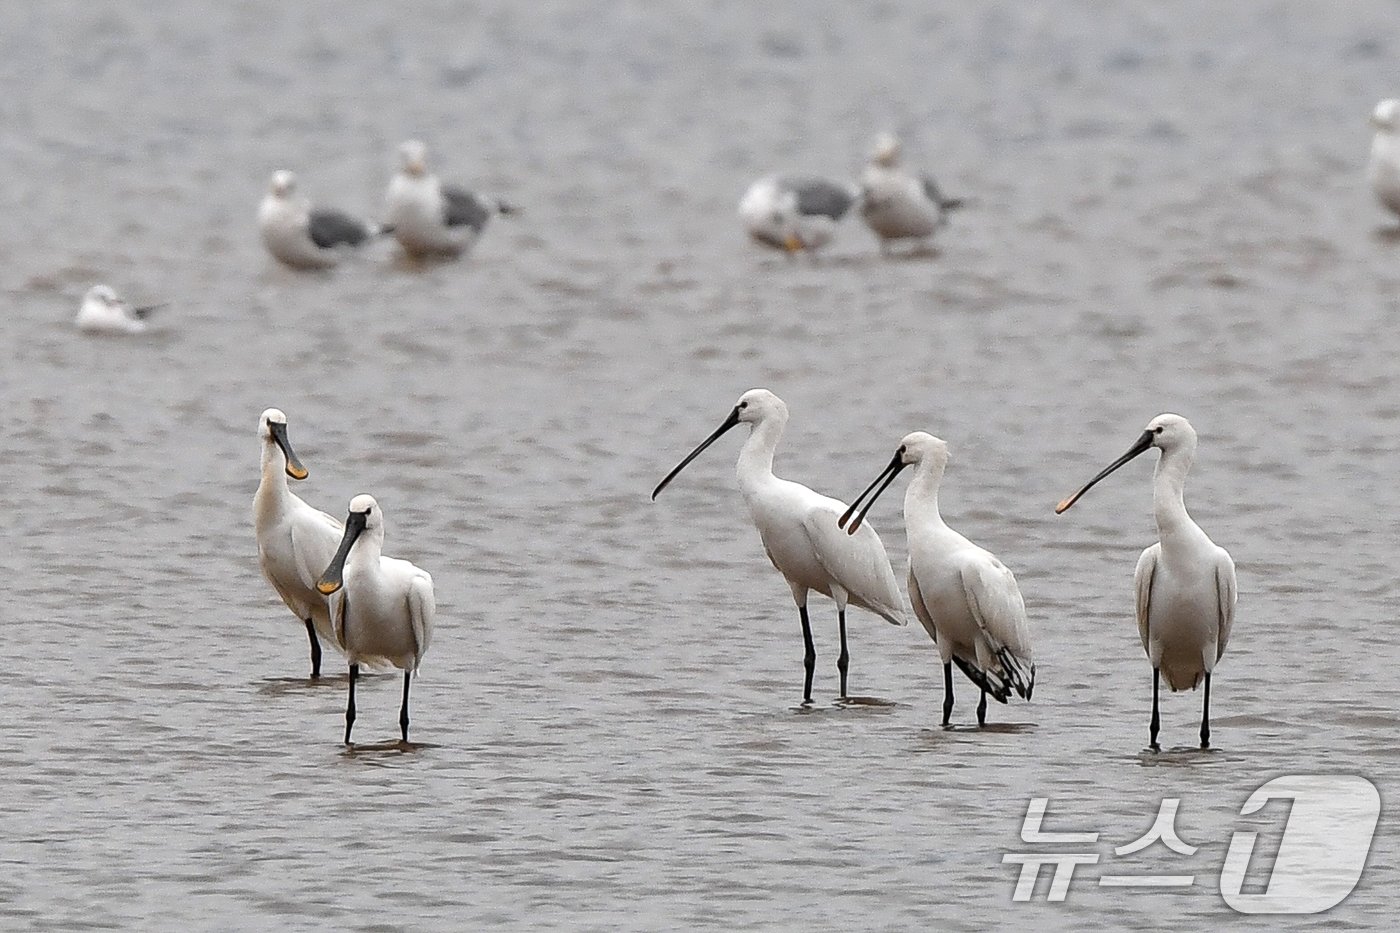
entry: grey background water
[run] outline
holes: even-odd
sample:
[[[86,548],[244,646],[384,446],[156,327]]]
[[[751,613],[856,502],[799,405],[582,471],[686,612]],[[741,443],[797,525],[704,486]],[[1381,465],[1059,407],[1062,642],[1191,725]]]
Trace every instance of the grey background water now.
[[[1188,926],[1231,918],[1215,880],[1243,800],[1269,776],[1295,772],[1363,773],[1394,797],[1396,486],[1398,249],[1363,183],[1370,107],[1393,92],[1400,23],[1394,3],[774,4],[770,3],[182,4],[151,10],[72,2],[6,6],[0,40],[3,475],[0,925],[8,929],[635,927],[968,928],[1033,923],[1044,929]],[[774,388],[793,410],[777,471],[846,499],[865,486],[906,430],[931,429],[953,445],[943,513],[1016,570],[1036,629],[1040,679],[1033,704],[992,708],[987,731],[937,729],[940,680],[929,638],[858,613],[852,618],[853,692],[881,702],[837,705],[833,608],[814,602],[819,658],[816,708],[799,711],[802,643],[786,586],[765,561],[731,476],[738,437],[720,443],[654,505],[648,490],[754,384]],[[282,406],[312,478],[297,490],[330,512],[370,490],[389,516],[389,550],[432,571],[438,589],[438,632],[414,692],[415,750],[393,750],[397,678],[368,682],[353,755],[339,746],[344,680],[308,687],[303,635],[257,574],[249,511],[257,476],[257,413]],[[1164,754],[1144,754],[1150,678],[1131,616],[1131,570],[1153,533],[1145,458],[1058,519],[1051,507],[1169,409],[1192,417],[1202,437],[1188,504],[1239,565],[1239,618],[1214,691],[1216,751],[1192,753],[1200,694],[1164,698]],[[313,197],[365,212],[377,210],[398,141],[424,137],[442,174],[521,203],[465,263],[406,269],[385,246],[327,276],[274,268],[257,244],[252,216],[271,169],[294,168]],[[953,193],[973,198],[930,259],[885,261],[857,223],[817,263],[764,255],[743,240],[732,209],[750,179],[782,167],[846,176],[885,127]],[[1031,796],[1051,797],[1050,828],[1101,831],[1105,861],[1060,904],[1010,902],[1021,821]],[[144,340],[83,339],[69,321],[93,281],[173,305]],[[1389,926],[1395,910],[1395,822],[1385,814],[1360,888],[1321,922],[1334,929]],[[1180,835],[1202,851],[1111,856],[1149,827],[1162,796],[1181,796]],[[1198,874],[1188,892],[1121,892],[1093,886],[1098,871]],[[898,567],[905,554],[896,494],[872,513]],[[957,723],[973,723],[973,692],[960,682]]]

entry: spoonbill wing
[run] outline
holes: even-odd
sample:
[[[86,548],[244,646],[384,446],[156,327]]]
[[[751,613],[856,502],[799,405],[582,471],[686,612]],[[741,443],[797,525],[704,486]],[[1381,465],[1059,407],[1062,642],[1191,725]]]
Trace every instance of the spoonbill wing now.
[[[846,509],[845,504],[832,500],[829,505],[824,504],[811,509],[804,515],[803,524],[809,542],[819,564],[833,580],[848,592],[851,603],[875,613],[896,625],[907,624],[902,597],[885,549],[878,535],[868,522],[863,522],[856,534],[850,535],[837,524],[838,518]]]
[[[970,613],[989,643],[992,653],[999,663],[1001,678],[1022,697],[1029,698],[1034,684],[1034,676],[1029,625],[1022,597],[1012,572],[991,555],[979,554],[963,563],[960,575]],[[1006,694],[1003,689],[991,693]]]
[[[1215,574],[1219,612],[1219,623],[1217,647],[1217,661],[1223,655],[1233,625],[1237,594],[1237,586],[1235,569],[1233,561],[1228,554],[1222,550]]]
[[[938,639],[934,622],[923,600],[922,594],[919,588],[916,577],[911,566],[907,576],[907,582],[912,609],[916,617],[936,644]]]
[[[435,614],[435,598],[431,576],[426,571],[416,570],[409,584],[407,599],[410,622],[414,637],[415,647],[414,670],[429,646]]]
[[[1161,550],[1159,542],[1145,549],[1141,555],[1135,571],[1136,615],[1141,640],[1145,651],[1151,656],[1151,650],[1149,646],[1149,609],[1152,584]]]

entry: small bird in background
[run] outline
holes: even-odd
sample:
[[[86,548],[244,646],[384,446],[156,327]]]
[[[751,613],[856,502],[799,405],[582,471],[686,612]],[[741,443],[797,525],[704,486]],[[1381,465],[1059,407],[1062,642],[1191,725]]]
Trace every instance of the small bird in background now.
[[[426,147],[421,141],[411,140],[402,144],[399,151],[400,169],[391,181],[386,198],[386,219],[403,251],[412,258],[440,257],[451,258],[469,251],[480,237],[492,216],[516,214],[518,209],[504,201],[484,197],[454,186],[444,184],[427,169]]]
[[[832,240],[837,226],[856,201],[857,192],[853,187],[815,177],[769,176],[754,182],[741,198],[738,211],[747,232],[755,242],[794,254],[803,251],[817,251]]]
[[[1373,192],[1380,204],[1396,215],[1400,215],[1400,99],[1386,99],[1379,102],[1373,110],[1370,121],[1375,130],[1368,169],[1368,179]]]
[[[893,134],[883,134],[876,139],[871,157],[861,181],[861,214],[866,224],[880,240],[882,252],[888,253],[891,244],[899,239],[925,241],[947,222],[948,213],[964,205],[963,199],[945,197],[931,176],[911,174],[901,168],[902,144]]]
[[[148,329],[147,319],[154,311],[166,306],[165,302],[144,306],[132,307],[122,300],[112,288],[103,283],[90,288],[85,295],[75,321],[76,326],[82,331],[90,333],[115,334],[140,334]]]
[[[308,199],[298,194],[296,177],[291,171],[279,170],[272,174],[268,191],[258,208],[258,226],[265,247],[275,259],[294,269],[326,269],[337,265],[345,252],[363,245],[377,236],[391,232],[388,228],[366,222],[336,210],[314,208]]]

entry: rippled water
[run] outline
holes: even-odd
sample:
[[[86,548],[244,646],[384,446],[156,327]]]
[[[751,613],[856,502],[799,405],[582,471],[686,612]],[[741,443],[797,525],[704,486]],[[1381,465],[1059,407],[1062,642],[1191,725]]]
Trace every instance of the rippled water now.
[[[42,929],[627,927],[1178,928],[1232,917],[1215,882],[1242,803],[1264,779],[1289,772],[1358,773],[1395,792],[1395,604],[1400,266],[1363,181],[1370,106],[1392,93],[1400,29],[1393,4],[909,3],[860,5],[623,3],[438,5],[184,4],[141,12],[73,2],[10,7],[0,42],[0,157],[8,208],[0,244],[6,322],[0,372],[6,414],[0,745],[0,927]],[[836,704],[834,609],[816,601],[817,704],[802,710],[800,629],[784,582],[765,562],[731,476],[738,438],[722,441],[652,505],[650,486],[754,384],[774,388],[793,410],[777,471],[843,498],[862,489],[906,430],[931,429],[953,445],[943,514],[1016,570],[1035,626],[1040,676],[1033,704],[992,708],[989,729],[937,729],[941,680],[923,631],[852,615],[852,704]],[[431,570],[438,589],[438,632],[414,691],[414,748],[395,747],[398,678],[367,681],[353,754],[340,747],[345,678],[309,685],[303,635],[257,574],[250,519],[260,410],[280,405],[312,477],[299,492],[330,512],[371,491],[388,514],[389,551]],[[1239,563],[1239,619],[1213,689],[1216,750],[1193,752],[1200,695],[1164,696],[1164,754],[1144,753],[1151,679],[1131,617],[1133,564],[1153,534],[1146,457],[1058,519],[1051,507],[1170,409],[1191,416],[1202,438],[1188,493],[1194,516]],[[328,276],[273,268],[257,244],[251,216],[272,168],[294,168],[314,198],[374,212],[400,139],[423,136],[444,175],[514,199],[525,213],[492,228],[470,261],[412,270],[383,247]],[[972,198],[931,259],[885,260],[854,223],[817,263],[766,256],[742,240],[732,210],[745,183],[769,169],[854,173],[873,133],[892,126],[950,193]],[[1104,860],[1059,904],[1011,902],[1022,817],[1031,796],[1051,798],[1047,828],[1101,831]],[[81,292],[102,279],[134,298],[174,302],[147,340],[80,339],[69,324]],[[1391,925],[1399,879],[1393,817],[1384,814],[1359,890],[1323,920],[1337,930]],[[1198,855],[1110,853],[1147,830],[1164,795],[1182,797],[1179,831]],[[1199,875],[1187,892],[1121,891],[1093,885],[1109,869]],[[872,513],[898,565],[905,553],[896,495]],[[957,723],[973,723],[973,691],[960,681]]]

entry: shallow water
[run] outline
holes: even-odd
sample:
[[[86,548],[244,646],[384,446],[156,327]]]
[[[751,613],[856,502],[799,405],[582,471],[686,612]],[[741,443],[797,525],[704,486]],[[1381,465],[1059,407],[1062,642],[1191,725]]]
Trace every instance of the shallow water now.
[[[0,241],[6,321],[0,376],[6,408],[3,691],[0,925],[8,929],[790,927],[1123,929],[1236,919],[1216,890],[1225,848],[1249,793],[1278,773],[1362,773],[1391,798],[1396,779],[1394,607],[1400,399],[1393,388],[1400,248],[1363,184],[1370,108],[1392,85],[1400,27],[1392,4],[959,4],[891,1],[875,5],[482,3],[475,8],[197,3],[137,12],[61,2],[12,9],[0,41],[0,158],[9,208]],[[845,499],[864,488],[906,430],[930,429],[952,444],[943,515],[1015,569],[1036,629],[1039,676],[1033,704],[994,708],[976,731],[972,688],[960,680],[955,730],[937,729],[942,681],[924,632],[852,614],[852,703],[836,703],[835,611],[816,600],[817,703],[802,709],[800,632],[785,583],[767,564],[733,483],[737,437],[720,442],[653,505],[650,487],[755,384],[775,389],[793,410],[777,471]],[[258,577],[249,511],[257,476],[257,415],[277,404],[311,476],[299,493],[330,512],[370,490],[387,512],[389,549],[435,575],[438,631],[413,693],[413,746],[396,744],[398,677],[365,681],[353,752],[341,747],[344,676],[309,684],[304,633]],[[1163,754],[1145,753],[1150,676],[1132,619],[1132,567],[1153,534],[1146,457],[1057,519],[1052,506],[1125,448],[1159,411],[1188,414],[1202,435],[1188,494],[1195,518],[1239,563],[1239,617],[1212,691],[1216,750],[1194,751],[1200,695],[1164,696]],[[275,269],[258,245],[251,217],[271,169],[294,168],[313,198],[375,211],[399,140],[421,135],[443,174],[523,204],[463,263],[411,269],[384,246],[327,276]],[[856,223],[816,262],[764,255],[741,237],[732,210],[746,182],[771,169],[854,173],[873,133],[888,127],[951,193],[972,199],[929,258],[884,260]],[[1121,891],[1078,881],[1065,903],[1012,903],[1022,817],[1035,796],[1051,798],[1047,829],[1100,831],[1101,872],[1197,873],[1186,892]],[[69,324],[83,290],[102,279],[136,300],[173,301],[147,340],[80,339]],[[1360,888],[1322,920],[1337,930],[1391,926],[1399,877],[1393,817],[1384,814]],[[1198,854],[1111,855],[1150,826],[1164,795],[1182,798],[1178,829]],[[896,494],[871,513],[899,567],[905,555]]]

